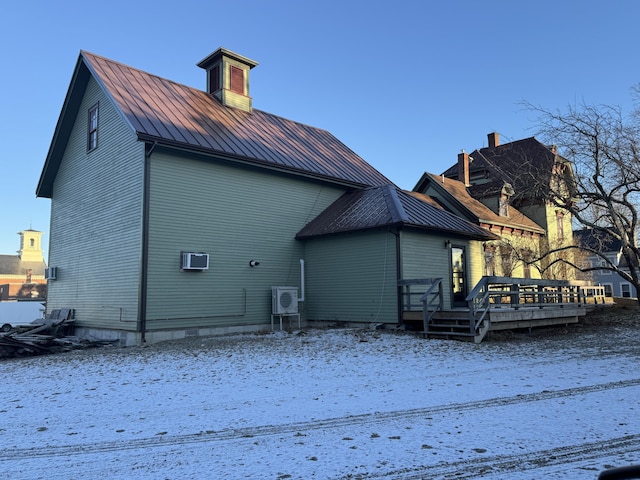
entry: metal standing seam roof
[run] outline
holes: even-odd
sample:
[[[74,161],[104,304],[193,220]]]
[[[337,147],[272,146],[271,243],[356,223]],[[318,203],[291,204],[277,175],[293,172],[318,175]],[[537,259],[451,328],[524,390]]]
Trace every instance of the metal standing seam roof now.
[[[391,185],[352,191],[343,195],[297,233],[296,238],[301,239],[333,234],[392,226],[400,226],[453,234],[478,239],[488,240],[498,238],[484,229]]]
[[[206,92],[159,77],[82,50],[80,57],[141,139],[181,146],[291,171],[360,186],[370,186],[392,184],[389,180],[326,130],[309,126],[255,109],[251,113],[225,106],[217,99]]]

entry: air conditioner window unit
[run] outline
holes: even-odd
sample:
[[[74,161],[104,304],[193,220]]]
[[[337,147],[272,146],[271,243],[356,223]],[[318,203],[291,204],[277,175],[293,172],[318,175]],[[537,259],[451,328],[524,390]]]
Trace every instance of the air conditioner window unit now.
[[[45,279],[50,280],[56,280],[57,276],[57,267],[47,267],[45,271]]]
[[[272,314],[278,315],[287,314],[294,314],[298,313],[298,287],[276,286],[272,288]]]
[[[184,270],[207,270],[209,267],[209,255],[205,253],[186,252],[182,252],[182,256],[181,267]]]

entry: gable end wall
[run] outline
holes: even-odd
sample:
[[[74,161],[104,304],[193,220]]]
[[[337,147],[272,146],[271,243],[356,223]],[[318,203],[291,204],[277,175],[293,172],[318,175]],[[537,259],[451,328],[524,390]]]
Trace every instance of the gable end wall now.
[[[140,263],[143,162],[143,146],[135,137],[93,79],[88,85],[57,175],[53,187],[50,230],[49,265],[58,268],[58,279],[48,283],[47,311],[62,308],[76,309],[76,325],[127,330],[135,330],[138,312],[138,286]],[[87,153],[87,110],[100,101],[98,149]]]

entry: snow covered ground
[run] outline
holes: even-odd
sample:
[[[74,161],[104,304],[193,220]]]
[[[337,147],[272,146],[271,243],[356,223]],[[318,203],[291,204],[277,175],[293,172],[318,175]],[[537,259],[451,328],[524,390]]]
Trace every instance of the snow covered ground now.
[[[450,341],[429,340],[403,333],[335,329],[288,333],[202,338],[127,349],[100,348],[53,355],[0,361],[4,379],[0,397],[0,477],[4,479],[311,479],[465,479],[595,479],[602,469],[640,462],[640,348],[637,327],[616,326],[599,329],[574,327],[565,335],[516,336],[507,341],[488,341],[479,345]]]

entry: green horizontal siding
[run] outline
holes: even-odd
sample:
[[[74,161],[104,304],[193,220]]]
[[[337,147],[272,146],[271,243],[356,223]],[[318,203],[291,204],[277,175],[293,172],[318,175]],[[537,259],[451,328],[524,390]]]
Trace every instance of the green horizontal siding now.
[[[397,303],[396,237],[392,232],[382,231],[367,231],[326,237],[308,240],[306,247],[306,297],[305,310],[307,319],[319,321],[371,322],[398,323]]]
[[[443,278],[444,308],[451,307],[451,254],[449,248],[445,245],[445,241],[450,241],[452,245],[464,247],[466,255],[466,269],[468,288],[469,293],[482,277],[483,267],[482,242],[459,239],[438,235],[434,235],[404,230],[401,234],[402,242],[402,279],[432,278]]]
[[[402,270],[402,280],[429,278],[443,278],[444,303],[446,307],[450,305],[451,290],[450,267],[450,260],[449,251],[445,246],[446,237],[438,235],[425,234],[424,232],[408,231],[401,231]],[[417,286],[415,291],[425,287]]]
[[[295,233],[342,194],[344,190],[254,169],[240,168],[220,162],[175,157],[163,152],[155,152],[151,160],[151,186],[150,191],[147,329],[155,329],[265,324],[271,320],[271,286],[300,286],[300,260],[304,255],[303,244],[295,239]],[[210,254],[210,269],[203,272],[185,272],[180,270],[180,251],[204,252]],[[260,261],[259,267],[249,267],[250,260]]]
[[[135,330],[138,310],[138,285],[140,264],[143,163],[143,146],[139,143],[95,82],[90,80],[61,164],[54,183],[51,210],[49,266],[58,267],[58,279],[49,283],[47,311],[59,308],[72,308],[76,310],[77,325]],[[99,101],[99,141],[97,149],[87,154],[87,111]]]

